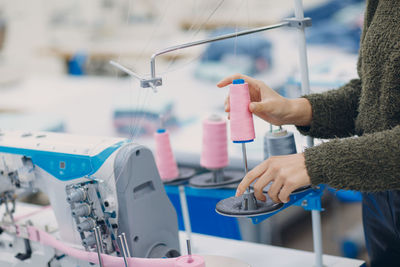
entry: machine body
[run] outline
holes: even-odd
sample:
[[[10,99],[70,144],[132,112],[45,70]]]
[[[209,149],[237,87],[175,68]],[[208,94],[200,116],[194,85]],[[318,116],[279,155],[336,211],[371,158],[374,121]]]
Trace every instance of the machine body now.
[[[19,223],[13,216],[16,200],[20,197],[39,190],[45,193],[48,197],[58,225],[59,240],[72,247],[88,252],[100,249],[104,254],[121,256],[120,245],[117,241],[117,236],[124,234],[131,257],[150,258],[175,257],[179,256],[178,226],[176,213],[166,194],[155,164],[151,151],[145,147],[124,139],[49,133],[0,132],[0,206],[5,206],[5,213],[0,223],[0,228],[6,231]],[[100,247],[96,246],[95,228],[99,229]],[[5,235],[0,235],[0,239]]]

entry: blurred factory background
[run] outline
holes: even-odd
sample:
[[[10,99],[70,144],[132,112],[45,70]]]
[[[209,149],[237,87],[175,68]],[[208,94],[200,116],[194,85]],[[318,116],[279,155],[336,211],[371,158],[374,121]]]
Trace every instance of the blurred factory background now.
[[[120,72],[109,64],[110,60],[119,61],[144,76],[149,75],[151,55],[162,48],[211,36],[274,23],[292,15],[292,0],[252,0],[80,0],[1,0],[0,6],[0,128],[5,129],[58,131],[81,134],[129,137],[150,147],[154,147],[152,136],[158,126],[160,113],[165,117],[165,126],[170,130],[172,145],[179,163],[198,167],[201,148],[201,120],[211,113],[223,114],[223,105],[227,90],[216,88],[216,82],[227,75],[240,72],[261,79],[284,96],[300,97],[300,80],[298,68],[296,38],[293,30],[281,29],[200,46],[160,57],[157,62],[157,73],[163,77],[163,85],[157,93],[140,87],[138,82]],[[359,0],[305,0],[306,15],[312,18],[313,26],[307,29],[308,50],[312,91],[319,92],[338,87],[356,76],[356,65],[365,1]],[[250,222],[217,216],[213,208],[216,196],[202,197],[188,196],[193,231],[237,239],[243,239],[305,250],[312,250],[311,216],[301,208],[293,208],[279,214],[257,226],[251,233],[245,233]],[[331,190],[324,196],[322,217],[324,253],[366,259],[365,247],[362,233],[360,195],[356,192]],[[270,126],[256,119],[257,140],[249,146],[250,168],[263,160],[262,137]],[[230,146],[231,168],[241,167],[241,153],[238,147]],[[169,194],[180,215],[178,196],[171,189]],[[296,133],[296,141],[301,150],[306,139]],[[39,201],[34,197],[29,201]]]

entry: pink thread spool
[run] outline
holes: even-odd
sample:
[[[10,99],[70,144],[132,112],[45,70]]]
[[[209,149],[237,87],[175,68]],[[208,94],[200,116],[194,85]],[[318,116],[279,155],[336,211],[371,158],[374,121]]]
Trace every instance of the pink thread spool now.
[[[178,178],[179,172],[176,161],[173,154],[171,146],[169,137],[169,133],[164,129],[160,129],[154,134],[155,142],[155,156],[157,167],[162,181],[169,181]]]
[[[202,152],[201,156],[200,165],[208,169],[222,169],[228,165],[228,157],[227,138],[226,121],[217,115],[213,115],[203,121],[203,139]]]
[[[243,79],[235,79],[230,86],[230,118],[231,138],[234,143],[244,143],[253,141],[255,138],[255,134],[253,118],[252,113],[249,111],[250,97],[248,85]]]

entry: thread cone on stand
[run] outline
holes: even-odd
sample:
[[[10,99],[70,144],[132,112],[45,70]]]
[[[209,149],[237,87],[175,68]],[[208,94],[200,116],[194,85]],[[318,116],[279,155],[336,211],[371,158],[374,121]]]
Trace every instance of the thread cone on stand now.
[[[231,134],[231,138],[234,143],[242,143],[242,149],[245,174],[247,174],[248,169],[245,143],[252,142],[255,138],[254,124],[252,114],[249,110],[250,98],[248,84],[242,79],[235,79],[230,86],[230,112]],[[216,206],[216,212],[224,216],[241,217],[248,217],[270,213],[279,209],[282,205],[277,204],[268,198],[266,202],[257,201],[249,187],[245,194],[238,197],[235,196],[219,201]]]
[[[266,159],[272,156],[276,156],[293,154],[297,154],[295,139],[294,134],[283,129],[278,130],[280,131],[275,131],[267,132],[264,138],[264,158]]]
[[[201,166],[208,169],[220,169],[225,168],[228,164],[227,132],[226,127],[226,121],[218,115],[212,115],[203,121],[202,147],[202,151],[200,163]]]
[[[273,131],[271,127],[271,131],[267,132],[264,138],[264,158],[266,159],[272,156],[276,156],[293,154],[297,153],[296,145],[294,135],[293,133],[281,128],[279,130]],[[304,186],[297,189],[292,192],[294,194],[303,192],[311,187],[309,184],[308,186]],[[263,188],[263,192],[267,193],[271,184],[270,184]]]
[[[157,166],[162,181],[170,181],[179,178],[179,172],[177,164],[171,148],[170,140],[168,131],[162,129],[157,131],[154,135],[155,141],[155,158]]]
[[[193,177],[190,181],[190,185],[199,188],[217,188],[240,182],[243,177],[243,173],[236,171],[226,171],[222,169],[227,167],[229,162],[228,159],[227,136],[226,121],[221,117],[217,115],[212,115],[203,121],[203,126],[202,151],[200,163],[201,166],[212,171],[205,173]]]

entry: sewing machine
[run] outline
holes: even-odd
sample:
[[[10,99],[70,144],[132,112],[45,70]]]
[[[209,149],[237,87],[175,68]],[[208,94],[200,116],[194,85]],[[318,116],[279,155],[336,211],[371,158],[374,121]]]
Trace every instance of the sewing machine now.
[[[36,133],[12,132],[0,132],[0,205],[5,205],[5,213],[0,224],[1,231],[15,237],[10,246],[20,244],[14,251],[26,251],[15,256],[22,262],[14,266],[26,266],[22,263],[30,258],[32,251],[30,243],[36,241],[69,255],[95,263],[108,260],[106,256],[124,256],[125,262],[137,258],[172,258],[180,256],[176,213],[166,194],[158,173],[151,150],[124,139],[74,135],[42,132]],[[49,229],[39,229],[30,222],[21,224],[14,215],[16,201],[19,197],[37,190],[44,192],[48,197],[57,222],[59,239],[51,236]],[[117,266],[123,266],[122,257],[112,257],[119,259]],[[0,266],[5,266],[6,259],[0,259]],[[98,252],[99,257],[93,259],[94,250]],[[20,239],[25,240],[21,244]]]

